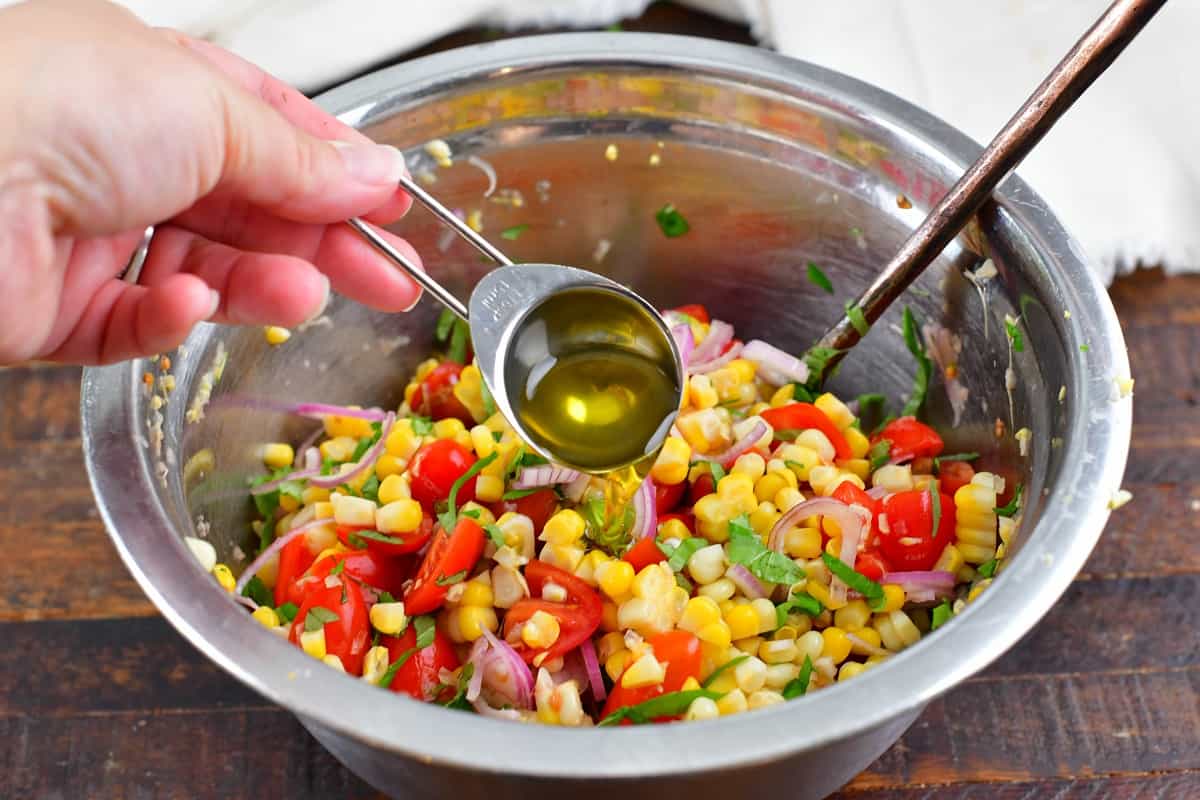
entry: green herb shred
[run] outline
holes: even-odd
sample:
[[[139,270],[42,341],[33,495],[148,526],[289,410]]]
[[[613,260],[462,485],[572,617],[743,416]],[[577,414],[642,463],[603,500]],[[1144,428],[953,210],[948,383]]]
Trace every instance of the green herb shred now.
[[[817,599],[806,593],[796,593],[791,595],[789,599],[776,607],[777,621],[777,628],[785,626],[788,615],[793,611],[799,611],[812,617],[818,616],[823,610],[823,606]]]
[[[467,577],[467,570],[465,569],[448,576],[441,576],[434,581],[437,586],[450,586],[461,582]]]
[[[917,320],[910,309],[906,307],[903,312],[902,329],[904,340],[907,348],[917,361],[917,371],[914,377],[912,394],[901,412],[901,416],[916,416],[923,406],[928,390],[933,370],[933,364],[927,353],[921,337]]]
[[[303,623],[305,632],[314,632],[322,629],[324,625],[338,620],[338,615],[334,612],[322,606],[313,606],[307,612]]]
[[[617,709],[599,722],[597,726],[608,726],[615,725],[626,719],[635,724],[645,724],[662,717],[672,717],[684,714],[693,701],[699,698],[707,698],[715,701],[720,699],[725,695],[706,689],[672,692],[663,694],[638,704]]]
[[[512,226],[501,231],[501,237],[506,240],[515,241],[520,238],[521,234],[525,232],[530,226],[527,224],[520,224],[518,225]]]
[[[769,583],[790,585],[795,583],[804,577],[804,571],[791,559],[766,547],[751,526],[747,514],[742,514],[728,522],[729,537],[728,556],[730,562],[743,565],[756,577]]]
[[[749,654],[744,654],[731,659],[712,671],[702,684],[702,688],[710,688],[721,675],[735,668],[740,664],[750,658]]]
[[[994,508],[994,512],[999,516],[1012,518],[1017,513],[1021,506],[1021,501],[1024,489],[1024,485],[1019,483],[1016,488],[1013,496],[1008,503],[1001,507]]]
[[[1005,318],[1004,322],[1006,333],[1014,351],[1019,353],[1024,351],[1024,344],[1023,335],[1015,322]]]
[[[700,537],[691,537],[680,542],[678,546],[672,546],[665,542],[661,541],[656,542],[659,549],[668,559],[668,566],[676,573],[681,572],[691,557],[697,551],[708,545],[708,541]]]
[[[927,490],[931,499],[932,513],[933,518],[931,532],[931,538],[935,540],[938,536],[942,514],[941,495],[939,491],[931,486]]]
[[[247,583],[242,592],[243,595],[251,599],[260,606],[272,606],[274,602],[274,598],[272,593],[258,576],[254,575]]]
[[[953,615],[951,606],[948,601],[944,601],[932,609],[931,622],[930,626],[931,630],[935,630],[947,622]]]
[[[865,336],[871,327],[865,317],[863,310],[855,303],[848,301],[845,305],[845,313],[853,326],[860,336]]]
[[[784,688],[782,693],[786,701],[805,695],[808,689],[813,670],[813,665],[810,657],[806,655],[798,676],[787,684]]]
[[[665,236],[669,238],[676,238],[687,234],[690,230],[690,226],[686,220],[672,204],[668,203],[655,213],[655,218],[659,227]]]
[[[993,558],[988,561],[980,565],[977,569],[977,574],[981,577],[986,578],[990,578],[994,576],[999,561],[995,558]]]
[[[815,263],[811,261],[807,263],[807,277],[810,282],[827,293],[834,294],[834,288],[831,281],[821,269]]]
[[[883,606],[885,602],[884,592],[881,585],[858,572],[838,558],[824,551],[821,555],[823,561],[833,574],[840,579],[850,588],[860,593],[866,598],[873,609],[877,610]]]
[[[469,480],[478,474],[498,457],[498,452],[494,452],[488,456],[477,461],[453,483],[448,498],[448,506],[446,511],[438,515],[438,521],[444,531],[451,534],[457,521],[457,494]]]
[[[498,548],[506,546],[506,538],[504,532],[494,523],[489,523],[484,526],[484,530],[494,545]]]

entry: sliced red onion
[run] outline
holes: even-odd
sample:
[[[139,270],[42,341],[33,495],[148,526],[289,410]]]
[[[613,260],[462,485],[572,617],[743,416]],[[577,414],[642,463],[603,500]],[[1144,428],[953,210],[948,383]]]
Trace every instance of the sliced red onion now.
[[[487,188],[482,195],[486,198],[491,196],[497,187],[497,175],[493,166],[488,162],[474,155],[467,157],[466,161],[483,172],[487,178],[489,183]]]
[[[726,353],[708,361],[701,363],[694,362],[690,364],[688,371],[692,374],[707,374],[725,366],[742,355],[745,347],[739,343],[735,343]]]
[[[775,386],[790,383],[805,383],[809,377],[809,369],[805,362],[761,340],[752,340],[745,345],[741,356],[757,364],[757,375]]]
[[[606,698],[606,691],[594,643],[590,636],[578,647],[585,667],[593,696],[597,703],[602,703]]]
[[[839,559],[852,569],[855,567],[859,545],[869,526],[872,516],[870,510],[858,505],[850,505],[851,510],[858,509],[865,514],[865,524],[849,526],[849,529],[839,526],[842,541]],[[831,579],[830,596],[836,602],[844,601],[847,588],[845,583],[835,576]]]
[[[853,634],[846,634],[847,640],[853,645],[857,646],[869,655],[876,656],[887,656],[891,654],[888,651],[861,638]]]
[[[250,598],[239,593],[234,595],[233,599],[238,603],[246,607],[252,611],[256,610],[259,606],[257,602]]]
[[[759,599],[767,596],[767,591],[761,582],[743,564],[733,564],[728,569],[725,574],[742,592],[745,596],[751,599]]]
[[[579,503],[582,499],[591,481],[591,476],[585,473],[580,473],[577,478],[566,485],[563,490],[566,497],[571,503]]]
[[[914,603],[931,603],[937,601],[937,595],[935,591],[931,589],[921,589],[907,594],[907,601]]]
[[[886,488],[879,486],[874,486],[866,491],[867,495],[876,500],[881,500],[886,497],[889,493]]]
[[[710,455],[696,454],[695,458],[699,460],[718,463],[727,467],[741,455],[752,449],[760,439],[768,433],[768,427],[765,421],[758,419],[752,429],[744,436],[727,449],[718,453]]]
[[[235,585],[235,595],[241,595],[245,587],[249,582],[273,555],[281,551],[290,541],[312,529],[333,522],[328,517],[317,520],[313,520],[290,530],[282,536],[278,537],[251,562],[243,571]]]
[[[381,421],[386,417],[386,413],[381,409],[377,408],[365,409],[357,409],[341,406],[319,403],[302,403],[284,407],[296,415],[318,418],[329,416],[338,416],[350,418],[363,419],[369,421]]]
[[[322,459],[318,448],[309,446],[304,453],[305,469],[320,470]]]
[[[477,700],[481,692],[485,669],[490,657],[489,653],[490,645],[487,640],[482,636],[474,642],[467,661],[473,665],[473,671],[466,690],[465,697],[470,702]]]
[[[522,490],[552,486],[565,483],[571,483],[580,477],[581,473],[575,470],[551,464],[528,467],[523,467],[511,484],[513,489]]]
[[[307,468],[293,472],[278,479],[260,484],[250,488],[250,494],[255,496],[269,493],[276,490],[284,483],[290,481],[309,479],[320,474],[319,466],[315,468]]]
[[[694,336],[689,324],[679,324],[670,326],[671,334],[675,340],[680,353],[682,365],[685,371],[688,370],[695,344]]]
[[[497,697],[502,698],[516,708],[523,709],[531,708],[533,703],[534,678],[528,666],[509,644],[485,629],[483,635],[472,648],[471,659],[475,664],[475,674],[481,676],[475,695],[471,696],[471,685],[468,689],[467,699],[473,702],[482,698],[480,692],[484,688]],[[474,684],[474,674],[470,683]]]
[[[727,344],[733,339],[734,331],[732,326],[720,320],[714,319],[710,322],[708,332],[703,341],[696,346],[692,354],[692,363],[700,364],[712,360],[719,356]]]
[[[883,575],[881,582],[900,585],[907,593],[927,590],[934,591],[949,591],[953,589],[956,583],[956,577],[953,572],[938,570],[928,571],[902,571],[888,572]]]
[[[802,520],[815,515],[832,518],[838,526],[842,537],[842,551],[839,557],[853,569],[858,544],[868,529],[872,516],[870,510],[858,505],[847,505],[833,498],[823,497],[809,500],[792,507],[774,524],[768,540],[768,547],[778,552],[783,552],[786,532]],[[846,586],[840,579],[833,577],[830,588],[831,597],[840,600],[845,598]],[[848,543],[853,543],[853,551],[848,547]],[[849,550],[849,559],[845,557]]]
[[[476,712],[483,716],[485,716],[517,722],[525,721],[525,714],[521,711],[512,708],[498,709],[491,706],[481,698],[471,703]]]
[[[635,517],[631,533],[631,539],[635,541],[654,536],[657,531],[657,516],[654,485],[651,479],[648,475],[638,489],[633,498]]]
[[[387,412],[384,418],[379,439],[348,472],[310,478],[310,485],[320,488],[332,489],[351,481],[364,471],[370,468],[383,452],[386,444],[386,440],[394,424],[396,417],[395,412]]]
[[[295,458],[293,466],[298,469],[304,466],[308,466],[305,461],[309,449],[313,447],[324,431],[323,426],[319,426],[302,441],[297,447],[295,451]]]

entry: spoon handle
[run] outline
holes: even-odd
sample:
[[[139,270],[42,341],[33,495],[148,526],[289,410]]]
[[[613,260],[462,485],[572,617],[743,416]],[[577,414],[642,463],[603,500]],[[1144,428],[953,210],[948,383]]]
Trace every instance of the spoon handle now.
[[[376,231],[358,218],[350,218],[346,223],[383,255],[405,271],[408,275],[453,313],[463,320],[468,322],[468,309],[459,299],[412,262],[401,252],[394,247]]]
[[[1072,48],[932,210],[856,302],[868,323],[874,323],[968,222],[1000,181],[1007,177],[1074,101],[1103,73],[1167,0],[1116,0]],[[822,380],[861,337],[847,314],[814,346],[839,351],[825,362]]]
[[[398,182],[403,189],[483,254],[502,266],[512,266],[514,262],[487,240],[471,228],[462,220],[410,178],[403,175]]]

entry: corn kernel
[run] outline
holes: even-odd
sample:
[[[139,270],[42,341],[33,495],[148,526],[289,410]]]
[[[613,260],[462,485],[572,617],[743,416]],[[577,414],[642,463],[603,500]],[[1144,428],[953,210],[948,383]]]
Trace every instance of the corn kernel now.
[[[402,419],[396,421],[385,442],[385,449],[387,453],[399,459],[406,461],[412,457],[420,446],[421,438],[414,432],[411,421],[407,419]]]
[[[728,578],[722,577],[717,580],[710,583],[699,586],[697,593],[702,596],[709,597],[718,602],[718,604],[733,597],[737,590],[735,584]]]
[[[825,608],[835,612],[846,604],[847,600],[835,601],[829,591],[829,587],[817,582],[810,577],[806,584],[805,591],[820,602]]]
[[[697,637],[703,642],[716,647],[725,648],[729,647],[732,641],[731,633],[727,624],[723,620],[719,620],[710,624],[704,626],[695,632]]]
[[[807,429],[798,434],[794,441],[794,445],[810,449],[818,455],[818,463],[829,464],[833,462],[836,456],[836,451],[829,439],[819,429]]]
[[[263,446],[262,451],[262,458],[265,466],[273,469],[277,469],[291,466],[295,457],[294,450],[289,444],[283,443],[271,443]]]
[[[920,638],[920,631],[904,611],[899,610],[891,612],[875,614],[872,625],[879,634],[883,645],[887,649],[893,651],[899,651],[917,642]]]
[[[777,472],[772,472],[764,475],[756,480],[754,487],[754,491],[756,498],[760,501],[773,501],[777,494],[781,491],[790,487],[785,477]]]
[[[625,670],[620,679],[620,683],[623,688],[631,689],[657,685],[663,682],[666,676],[666,667],[651,654],[647,653],[636,660]]]
[[[749,515],[749,519],[752,529],[762,536],[767,536],[782,515],[771,502],[761,502]]]
[[[324,416],[324,425],[326,433],[329,437],[344,438],[349,438],[352,442],[350,450],[351,454],[357,445],[357,440],[364,437],[374,436],[374,431],[371,426],[370,421],[362,418],[336,415]],[[353,405],[349,408],[358,408]]]
[[[540,539],[551,544],[562,545],[572,544],[580,540],[584,535],[586,524],[582,516],[576,511],[572,509],[564,509],[557,512],[547,521],[541,534]]]
[[[788,663],[784,664],[772,664],[767,666],[764,688],[775,690],[781,690],[798,677],[800,668],[793,663]]]
[[[376,524],[376,506],[374,502],[365,498],[336,494],[331,496],[334,512],[334,519],[339,525],[370,528]]]
[[[797,638],[796,642],[797,650],[797,656],[796,661],[798,664],[803,662],[805,658],[815,662],[821,655],[825,647],[823,634],[819,631],[811,630]]]
[[[865,665],[857,662],[846,662],[839,668],[837,679],[839,682],[847,680],[860,674],[866,669]]]
[[[399,635],[405,631],[408,625],[408,617],[405,613],[404,603],[400,602],[380,602],[372,606],[369,615],[372,626],[381,633],[389,635]]]
[[[286,328],[275,326],[264,326],[264,336],[266,341],[269,345],[276,346],[280,345],[288,341],[291,337],[291,332]]]
[[[301,500],[302,504],[307,505],[315,504],[319,502],[328,501],[330,494],[330,490],[318,487],[311,486],[304,489],[301,494]]]
[[[491,503],[498,502],[502,497],[504,493],[504,483],[503,479],[492,475],[480,474],[476,479],[475,497],[480,501]]]
[[[881,611],[888,612],[900,609],[903,605],[906,599],[906,595],[904,589],[900,585],[894,584],[884,584],[882,588],[884,595],[884,604]]]
[[[310,656],[319,660],[323,660],[327,653],[324,626],[314,631],[305,631],[301,633],[299,638],[301,646],[304,652]]]
[[[870,442],[868,438],[862,431],[855,427],[851,426],[841,430],[844,436],[850,449],[852,458],[859,459],[866,457],[870,450]]]
[[[411,533],[417,531],[421,525],[424,517],[422,507],[417,501],[410,499],[401,499],[387,504],[375,510],[374,517],[375,529],[384,534],[401,533]]]
[[[855,420],[855,416],[845,404],[832,393],[826,392],[814,399],[813,405],[825,414],[838,430],[849,429]]]
[[[767,665],[756,656],[751,655],[733,668],[734,675],[737,687],[745,694],[749,694],[762,688],[765,682],[767,671]]]
[[[691,538],[692,535],[686,524],[677,518],[673,518],[659,524],[658,529],[658,538],[665,541],[672,539],[676,539],[681,540]]]
[[[548,544],[541,550],[540,559],[552,565],[571,573],[577,570],[585,555],[584,549],[576,545],[558,545]]]
[[[870,476],[870,461],[859,458],[853,458],[851,459],[838,460],[837,464],[845,473],[851,475],[859,481],[865,483],[866,479]]]
[[[835,487],[835,482],[841,474],[840,470],[834,466],[824,465],[818,465],[809,470],[808,480],[816,494],[822,496],[829,496]]]
[[[871,476],[871,482],[874,487],[879,487],[891,493],[913,490],[914,486],[912,471],[910,465],[886,464],[877,469]]]
[[[677,485],[686,479],[690,460],[692,453],[691,448],[685,440],[676,436],[668,436],[650,472],[652,478],[661,485]]]
[[[323,458],[339,462],[350,461],[357,446],[357,440],[347,436],[340,436],[328,439],[320,444],[318,448]]]
[[[845,606],[835,611],[834,618],[836,626],[846,632],[854,632],[868,625],[871,619],[871,611],[864,599],[850,600]]]
[[[830,658],[834,664],[841,664],[850,654],[851,644],[844,631],[834,626],[830,626],[824,629],[821,633],[824,645],[821,655]]]
[[[322,660],[324,664],[340,672],[346,672],[342,661],[338,656],[331,654],[327,654]]]
[[[732,430],[728,420],[728,414],[719,413],[725,409],[708,408],[680,415],[675,422],[685,441],[698,453],[716,452],[732,444]]]
[[[759,632],[760,628],[759,616],[753,608],[747,605],[733,607],[725,616],[725,622],[729,626],[732,639],[738,640],[754,636]]]
[[[685,719],[690,721],[707,720],[715,719],[721,715],[716,701],[706,697],[698,697],[690,703],[685,714]]]
[[[759,598],[751,601],[749,605],[757,616],[758,620],[758,629],[757,633],[763,633],[773,631],[777,626],[777,614],[774,606],[768,598]]]
[[[859,640],[867,645],[877,648],[882,646],[882,641],[880,635],[876,629],[872,627],[864,627],[852,633]],[[852,642],[851,653],[861,656],[868,656],[872,655],[872,649],[861,644]]]
[[[694,504],[693,508],[698,534],[712,542],[722,542],[728,539],[728,521],[738,514],[731,505],[714,493],[702,497]]]
[[[677,626],[683,630],[695,633],[706,626],[721,621],[721,614],[720,609],[716,601],[707,597],[697,597],[689,599]]]
[[[785,513],[797,505],[801,503],[805,502],[805,497],[798,489],[789,486],[782,489],[775,495],[773,501],[778,510]],[[792,474],[789,470],[788,474]]]
[[[605,631],[617,631],[621,630],[619,623],[619,608],[617,604],[610,601],[605,601],[602,606],[601,629]]]
[[[218,563],[212,569],[211,573],[216,579],[219,585],[228,592],[233,592],[236,585],[236,581],[230,569],[227,565]]]
[[[461,606],[480,606],[489,607],[493,605],[494,599],[492,587],[482,576],[469,581],[465,584],[463,593],[458,601]]]
[[[965,561],[962,554],[959,549],[955,544],[948,544],[944,549],[933,569],[939,571],[945,571],[957,573],[964,565]]]
[[[748,709],[753,710],[785,702],[781,693],[768,689],[761,689],[751,694],[747,699]]]
[[[314,503],[314,519],[332,519],[334,516],[334,509],[331,501],[322,501]]]
[[[369,649],[364,657],[362,680],[369,683],[376,684],[382,678],[388,667],[390,656],[388,649],[383,646],[376,646]]]
[[[623,560],[611,560],[597,566],[595,572],[597,582],[602,592],[609,597],[615,599],[622,598],[629,594],[635,577],[635,572],[632,564]]]
[[[746,695],[739,689],[736,688],[724,694],[716,703],[719,711],[722,716],[726,716],[746,711],[748,707]]]
[[[788,664],[794,662],[798,652],[794,639],[764,641],[758,651],[758,657],[767,665]]]
[[[558,639],[560,634],[560,625],[556,617],[542,610],[538,610],[525,622],[521,629],[521,639],[529,648],[540,649],[550,648]]]
[[[495,451],[496,440],[492,435],[492,431],[486,426],[481,424],[473,426],[469,431],[473,449],[477,457],[481,459],[489,457]]]
[[[618,681],[632,660],[632,653],[626,649],[621,649],[613,653],[605,662],[605,670],[609,677],[614,683]]]
[[[766,463],[762,456],[755,452],[748,452],[739,456],[735,461],[730,471],[732,473],[743,474],[749,477],[752,481],[756,481],[764,476],[766,468]]]
[[[252,613],[252,617],[264,627],[270,629],[280,626],[280,620],[276,611],[268,606],[260,606]]]
[[[498,618],[494,609],[489,606],[481,605],[463,605],[456,609],[456,621],[460,636],[464,642],[473,642],[481,637],[485,629],[493,633],[497,631],[499,627]]]
[[[810,527],[792,527],[784,535],[784,552],[788,557],[810,559],[820,557],[822,535],[818,529]]]

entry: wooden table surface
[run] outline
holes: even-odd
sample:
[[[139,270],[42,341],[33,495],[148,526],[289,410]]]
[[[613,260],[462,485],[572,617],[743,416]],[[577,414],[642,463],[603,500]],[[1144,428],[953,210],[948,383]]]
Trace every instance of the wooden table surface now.
[[[1200,798],[1200,433],[1200,277],[1172,277],[1146,270],[1118,281],[1111,292],[1126,333],[1137,384],[1133,443],[1125,484],[1136,500],[1114,516],[1094,555],[1064,597],[1033,632],[988,670],[933,703],[897,744],[835,797],[868,800],[999,798]],[[82,464],[78,411],[80,370],[68,367],[32,366],[0,371],[0,798],[377,798],[378,794],[339,765],[288,714],[242,687],[193,649],[162,620],[120,563],[99,522]],[[631,27],[746,38],[744,30],[668,7],[657,7]],[[439,45],[478,40],[475,34],[452,37]]]

